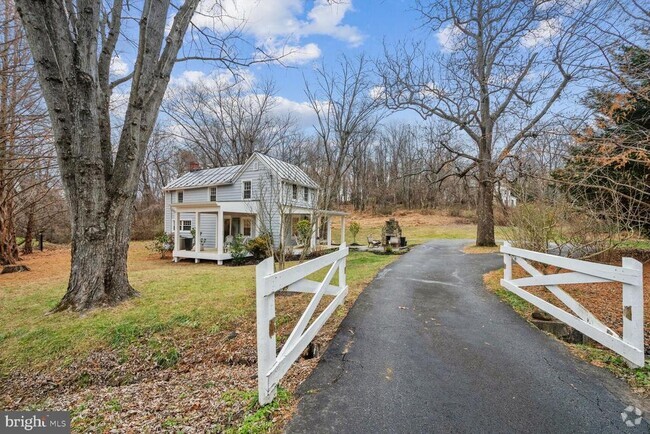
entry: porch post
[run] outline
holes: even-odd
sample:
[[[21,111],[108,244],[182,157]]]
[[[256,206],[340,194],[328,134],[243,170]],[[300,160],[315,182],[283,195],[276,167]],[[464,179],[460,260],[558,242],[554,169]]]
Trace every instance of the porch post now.
[[[222,256],[224,248],[224,214],[223,210],[220,206],[218,213],[217,224],[217,254]],[[223,262],[221,259],[218,259],[218,264],[222,266]]]
[[[318,239],[317,235],[318,231],[318,218],[315,212],[312,212],[311,216],[312,228],[311,241],[311,245],[312,249],[316,249],[318,246]]]
[[[176,211],[175,211],[174,215],[175,215],[174,239],[174,250],[176,251],[180,250],[180,212]],[[173,260],[178,263],[178,257],[174,257]]]
[[[332,245],[332,225],[331,216],[328,215],[327,218],[327,245],[328,247]]]
[[[345,223],[345,217],[343,214],[341,217],[341,245],[344,245],[345,243],[345,234],[346,230]]]
[[[195,245],[195,249],[194,249],[196,253],[200,253],[200,247],[201,243],[200,242],[201,238],[200,225],[200,212],[196,211],[195,214]],[[195,258],[195,263],[199,263],[200,259],[199,258]]]

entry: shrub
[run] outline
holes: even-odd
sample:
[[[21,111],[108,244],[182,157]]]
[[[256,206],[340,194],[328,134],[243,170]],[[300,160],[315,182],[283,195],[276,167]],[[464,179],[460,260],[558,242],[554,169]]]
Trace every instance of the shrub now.
[[[394,253],[393,252],[393,248],[390,244],[386,244],[384,249],[385,253],[390,254]]]
[[[360,231],[361,227],[360,223],[356,221],[352,221],[349,226],[349,228],[350,232],[353,237],[353,244],[357,245],[356,241],[356,237]]]
[[[247,253],[248,253],[247,248],[243,241],[243,237],[240,233],[234,237],[234,238],[230,248],[230,252],[232,257],[233,263],[236,265],[241,265],[245,260]]]
[[[524,203],[520,204],[510,212],[509,221],[509,226],[503,230],[504,238],[516,247],[542,252],[549,252],[565,256],[580,258],[588,257],[607,250],[618,244],[625,239],[626,234],[620,231],[615,221],[609,216],[560,200],[549,203],[543,201]]]
[[[312,225],[310,221],[306,219],[297,222],[296,227],[297,235],[300,243],[304,244],[306,247],[309,243],[309,240],[311,236],[312,230]]]
[[[272,245],[272,241],[270,235],[265,233],[249,241],[246,247],[247,249],[257,261],[271,256],[273,254],[268,247]]]
[[[167,253],[173,251],[174,247],[174,239],[173,234],[168,234],[164,232],[160,232],[155,236],[153,241],[149,244],[147,246],[148,249],[155,252],[160,253],[161,259],[165,259]]]

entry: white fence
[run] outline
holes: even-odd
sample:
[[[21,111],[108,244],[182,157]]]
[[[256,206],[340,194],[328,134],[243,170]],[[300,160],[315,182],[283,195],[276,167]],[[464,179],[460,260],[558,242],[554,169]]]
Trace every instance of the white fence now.
[[[504,254],[505,270],[501,285],[518,296],[619,354],[633,367],[644,366],[643,265],[632,258],[623,258],[621,267],[589,262],[515,248],[505,242],[500,251]],[[605,325],[583,306],[558,286],[564,284],[601,283],[604,282],[622,282],[623,300],[622,312],[623,320],[623,336],[621,337]],[[528,286],[544,286],[574,313],[569,313],[522,289]],[[526,259],[537,262],[558,267],[572,272],[545,275],[528,263]],[[512,279],[513,260],[525,270],[531,277]]]
[[[337,307],[343,303],[348,292],[346,281],[346,260],[349,250],[343,243],[337,251],[278,272],[274,272],[273,258],[269,258],[260,263],[256,269],[258,381],[259,401],[262,406],[272,401],[276,394],[278,383],[293,363],[302,353]],[[314,295],[280,352],[276,354],[275,318],[275,293],[282,290],[311,293]],[[307,327],[323,295],[335,296],[331,302],[311,324]],[[309,275],[327,266],[331,266],[323,281],[319,282],[307,279]],[[339,274],[337,286],[329,284],[337,270]]]

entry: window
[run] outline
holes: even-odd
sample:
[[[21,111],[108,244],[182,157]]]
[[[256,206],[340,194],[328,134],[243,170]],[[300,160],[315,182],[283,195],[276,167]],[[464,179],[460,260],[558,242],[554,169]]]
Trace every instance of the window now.
[[[243,199],[251,199],[252,193],[252,181],[243,181]]]
[[[216,202],[217,192],[217,188],[215,187],[210,187],[209,192],[209,201],[212,202]]]
[[[303,187],[303,200],[306,202],[310,201],[309,200],[309,191],[308,187]]]
[[[252,232],[252,219],[248,218],[244,218],[246,219],[243,219],[243,235],[246,236],[251,236]]]
[[[180,230],[183,231],[191,231],[192,227],[192,223],[191,220],[180,220]]]
[[[183,203],[183,191],[178,191],[177,194],[177,203]]]
[[[297,199],[298,193],[298,186],[295,184],[293,184],[292,187],[292,197],[295,201]]]

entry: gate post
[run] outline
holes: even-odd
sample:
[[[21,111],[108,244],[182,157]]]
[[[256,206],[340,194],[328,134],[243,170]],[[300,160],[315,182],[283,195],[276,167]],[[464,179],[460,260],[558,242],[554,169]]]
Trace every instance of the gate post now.
[[[512,280],[512,257],[511,255],[507,253],[503,253],[504,265],[505,266],[504,273],[504,279],[510,281],[508,280]],[[503,247],[507,248],[510,247],[510,243],[506,241],[506,242],[503,243]]]
[[[347,257],[343,257],[340,261],[339,266],[339,275],[338,284],[339,288],[343,288],[347,285],[346,280],[346,265]],[[342,250],[346,248],[346,243],[344,242],[340,244],[339,250]]]
[[[644,322],[643,277],[643,264],[635,259],[625,257],[621,259],[623,267],[631,269],[638,270],[637,280],[636,284],[627,284],[623,283],[622,287],[623,291],[623,341],[627,343],[640,351],[641,355],[639,360],[632,361],[626,360],[631,367],[643,367],[644,361]]]
[[[273,293],[266,295],[266,288],[264,284],[264,278],[274,273],[274,259],[271,257],[266,259],[256,266],[256,301],[257,325],[258,388],[259,402],[263,405],[270,403],[274,398],[278,390],[274,385],[271,389],[269,382],[268,374],[276,360],[275,310],[275,294]]]

